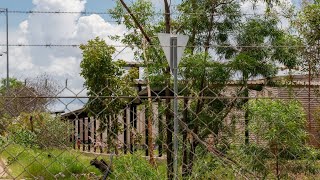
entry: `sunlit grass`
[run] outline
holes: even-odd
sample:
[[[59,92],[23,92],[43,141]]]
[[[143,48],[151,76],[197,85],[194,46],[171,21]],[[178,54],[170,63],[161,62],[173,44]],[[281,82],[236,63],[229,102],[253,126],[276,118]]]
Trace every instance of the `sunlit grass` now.
[[[17,179],[26,178],[37,178],[52,179],[56,178],[61,179],[88,179],[100,177],[102,176],[98,169],[90,165],[90,160],[96,157],[101,158],[110,163],[110,157],[106,155],[101,155],[86,153],[70,149],[66,150],[55,149],[49,150],[44,150],[31,148],[27,148],[17,145],[10,145],[3,148],[0,155],[5,162],[7,167],[10,169],[9,177]],[[129,154],[125,155],[114,156],[112,159],[112,173],[109,178],[116,179],[166,179],[166,164],[162,161],[158,161],[156,166],[152,167],[148,162],[149,161],[138,153],[133,155]]]

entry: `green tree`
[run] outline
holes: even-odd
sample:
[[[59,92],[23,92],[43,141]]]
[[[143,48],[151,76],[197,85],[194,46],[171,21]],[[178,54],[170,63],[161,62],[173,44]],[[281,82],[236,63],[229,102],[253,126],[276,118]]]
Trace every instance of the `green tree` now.
[[[298,15],[298,17],[294,22],[295,27],[302,39],[302,45],[306,48],[302,49],[304,50],[303,54],[304,60],[304,70],[310,70],[311,73],[316,76],[319,74],[319,65],[320,61],[319,56],[320,48],[319,43],[320,45],[320,31],[319,27],[320,19],[320,1],[318,0],[314,0],[316,1],[305,3]]]
[[[277,27],[278,19],[274,18],[241,20],[240,5],[238,1],[185,0],[178,4],[177,9],[178,13],[171,14],[168,1],[164,0],[164,19],[157,18],[158,11],[153,7],[151,1],[139,0],[127,5],[121,0],[114,9],[110,10],[113,18],[117,20],[119,24],[124,24],[129,31],[122,37],[118,36],[113,38],[131,47],[135,54],[135,59],[143,61],[149,59],[145,65],[149,74],[148,81],[152,88],[167,87],[165,96],[170,96],[169,88],[173,86],[167,62],[158,41],[156,34],[160,32],[185,34],[190,36],[185,58],[181,60],[179,83],[184,97],[193,96],[197,100],[189,100],[185,98],[182,124],[184,131],[182,131],[183,141],[183,176],[189,176],[192,172],[192,167],[199,142],[196,137],[204,139],[210,134],[218,134],[223,128],[223,120],[239,100],[222,101],[219,97],[224,96],[222,92],[232,73],[244,72],[243,82],[235,96],[243,96],[249,92],[246,83],[250,78],[261,75],[270,77],[276,73],[276,61],[287,65],[291,68],[297,64],[296,54],[294,49],[283,48],[281,43],[294,42],[296,38],[283,32]],[[173,179],[172,144],[173,123],[169,97],[166,101],[166,125],[167,165],[168,179]],[[214,96],[218,97],[215,101],[205,101],[202,96]],[[187,131],[192,132],[192,142],[187,144]],[[149,44],[146,49],[142,51],[143,47],[142,37],[146,39]],[[279,44],[279,48],[263,48],[263,46]],[[267,0],[270,6],[279,2]],[[231,63],[222,63],[229,60]]]
[[[120,110],[124,108],[130,99],[119,98],[119,96],[128,96],[133,94],[134,92],[130,85],[131,85],[129,77],[124,75],[125,71],[122,67],[126,64],[122,61],[113,61],[112,56],[115,51],[114,47],[107,45],[105,41],[97,37],[93,40],[89,40],[87,44],[79,46],[82,51],[83,58],[80,65],[81,69],[81,74],[85,80],[85,87],[87,87],[89,99],[85,107],[90,116],[94,116],[99,119],[100,123],[99,132],[104,132],[107,128],[107,139],[108,145],[114,148],[117,154],[118,153],[115,140],[117,140],[117,136],[120,130],[119,122],[115,115],[118,115]],[[133,74],[129,72],[129,76]]]
[[[253,135],[263,143],[257,144],[254,143],[255,146],[265,149],[271,156],[275,161],[274,165],[275,167],[275,175],[279,180],[281,176],[281,168],[284,168],[285,162],[281,160],[287,156],[287,155],[292,156],[295,158],[301,157],[302,154],[305,153],[305,145],[307,137],[307,132],[305,128],[306,122],[306,118],[303,107],[298,101],[294,100],[289,101],[277,100],[253,100],[249,102],[249,109],[250,113],[249,118],[250,119],[249,126],[250,131],[252,131]],[[267,156],[264,158],[268,158]]]
[[[241,26],[240,31],[236,38],[237,42],[237,46],[234,48],[232,61],[230,62],[230,66],[237,75],[237,72],[243,85],[242,95],[244,99],[241,104],[245,105],[245,143],[249,145],[249,133],[248,128],[249,118],[248,120],[249,113],[246,109],[249,96],[249,92],[248,81],[253,78],[259,77],[264,77],[268,79],[276,75],[279,69],[277,64],[282,64],[290,70],[298,66],[300,62],[299,57],[299,52],[292,48],[285,46],[293,46],[299,43],[299,39],[278,28],[277,24],[279,20],[277,17],[267,16],[264,18],[254,18],[249,20]],[[225,51],[229,49],[222,48],[221,51]]]
[[[146,65],[149,76],[148,78],[152,88],[161,87],[172,87],[171,75],[164,55],[160,46],[157,38],[156,33],[165,31],[167,33],[173,31],[186,34],[190,36],[190,41],[187,55],[193,56],[189,62],[193,59],[197,61],[197,65],[201,64],[198,70],[198,79],[193,79],[197,85],[193,88],[197,90],[193,95],[198,94],[200,97],[206,95],[201,90],[210,83],[207,78],[218,74],[218,72],[213,72],[209,75],[206,74],[216,70],[209,69],[207,72],[205,66],[213,61],[209,55],[210,46],[212,42],[218,39],[226,38],[228,35],[227,31],[232,31],[237,21],[239,7],[238,3],[231,1],[227,3],[220,1],[212,3],[213,2],[208,0],[200,1],[184,1],[177,7],[182,15],[171,19],[170,9],[166,0],[164,1],[165,5],[165,20],[158,19],[155,15],[157,13],[152,5],[149,1],[139,0],[127,7],[133,12],[140,12],[134,14],[135,18],[143,28],[145,33],[150,37],[150,45],[145,51],[145,57],[142,53],[142,43],[141,39],[144,35],[141,30],[139,31],[136,29],[140,28],[134,21],[132,17],[126,13],[123,5],[119,3],[115,9],[110,10],[114,18],[125,25],[129,30],[122,39],[115,37],[123,43],[128,44],[135,51],[135,58],[139,60],[150,59],[151,61]],[[166,135],[168,176],[169,180],[173,178],[172,154],[173,150],[172,143],[172,134],[173,130],[172,111],[170,105],[170,99],[166,99]],[[200,112],[205,103],[200,98],[196,102],[193,110],[200,115]],[[196,117],[195,124],[187,128],[193,130],[197,135],[199,127],[205,125]],[[215,13],[226,15],[226,19],[222,21],[215,18]],[[190,157],[189,164],[191,170],[194,157]],[[192,71],[192,64],[186,63],[184,65],[190,65],[187,69]],[[166,96],[170,96],[170,89],[166,88]],[[196,145],[188,155],[193,156]],[[183,94],[187,96],[192,94],[189,92]],[[198,144],[195,140],[192,144]],[[225,81],[226,78],[219,79]],[[180,74],[185,76],[184,72]],[[221,109],[221,107],[216,108]]]
[[[151,88],[158,87],[169,87],[165,89],[165,95],[170,97],[170,87],[172,86],[170,81],[171,77],[170,70],[163,54],[160,46],[155,33],[161,32],[163,28],[170,32],[170,26],[168,22],[163,22],[155,17],[156,13],[151,1],[142,0],[136,1],[128,7],[131,12],[140,12],[134,14],[128,15],[124,6],[126,6],[123,1],[117,3],[116,8],[109,10],[113,18],[117,20],[119,24],[124,24],[129,31],[121,39],[118,35],[114,38],[131,47],[135,55],[135,59],[141,62],[146,66],[148,75],[148,84],[150,84]],[[167,163],[168,180],[173,178],[173,145],[172,141],[173,123],[173,115],[171,109],[171,102],[170,98],[166,98],[165,109],[166,127]],[[143,38],[145,38],[148,43],[147,48],[145,48]],[[163,27],[165,23],[167,27]],[[161,135],[164,132],[160,132]],[[166,5],[167,1],[165,1]]]
[[[217,54],[227,54],[224,52],[220,52],[219,49],[211,45],[220,44],[226,44],[230,41],[230,37],[240,22],[240,17],[239,10],[240,6],[238,2],[234,1],[224,2],[226,1],[210,1],[206,0],[200,1],[188,0],[190,1],[184,1],[177,7],[181,14],[175,22],[178,32],[189,35],[190,39],[188,45],[186,57],[181,63],[182,87],[187,87],[188,91],[183,92],[185,96],[194,96],[200,98],[191,102],[192,106],[187,110],[190,112],[185,112],[183,120],[187,124],[187,128],[202,139],[206,139],[209,134],[216,136],[221,131],[223,119],[228,113],[233,103],[229,103],[218,98],[222,96],[221,91],[230,77],[230,69],[225,63],[219,62],[218,56],[211,56],[212,52],[217,52]],[[196,150],[200,142],[194,138],[189,144],[184,144],[183,151],[183,176],[190,176],[192,172]],[[204,96],[211,96],[215,98],[214,100],[205,100],[201,98]],[[183,131],[183,142],[188,142],[186,139],[187,135],[187,131]],[[216,13],[224,17],[220,19],[216,17]],[[187,106],[188,100],[183,103]],[[221,86],[213,86],[218,83]]]

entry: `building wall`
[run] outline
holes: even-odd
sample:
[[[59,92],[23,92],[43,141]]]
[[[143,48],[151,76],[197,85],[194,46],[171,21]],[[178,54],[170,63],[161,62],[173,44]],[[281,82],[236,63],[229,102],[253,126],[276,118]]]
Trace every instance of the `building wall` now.
[[[119,115],[114,117],[118,120],[119,124],[121,127],[122,131],[119,132],[117,140],[118,147],[122,147],[126,145],[124,144],[125,128],[126,130],[127,145],[128,147],[132,140],[132,143],[136,137],[137,133],[141,134],[141,139],[140,143],[142,145],[146,143],[145,137],[146,128],[145,124],[146,120],[145,113],[145,105],[139,105],[136,109],[136,117],[132,120],[136,122],[136,129],[130,123],[130,115],[132,115],[129,108],[124,109]],[[92,116],[90,119],[90,123],[88,123],[88,117],[82,118],[75,119],[75,130],[74,134],[77,140],[78,136],[81,142],[87,143],[89,139],[89,133],[92,140],[96,134],[96,142],[101,140],[100,135],[101,134],[94,130],[94,119]],[[152,128],[153,141],[155,142],[156,137],[158,133],[158,102],[154,102],[152,105],[153,112],[152,119],[153,123]],[[103,137],[103,142],[106,142],[107,137],[108,133],[108,128],[102,133]],[[98,120],[96,120],[96,130],[98,130],[101,122]],[[82,136],[84,131],[84,137]],[[126,116],[123,114],[126,113]],[[80,130],[77,128],[80,127]],[[126,129],[125,127],[126,122]]]
[[[320,98],[318,92],[317,94],[317,89],[310,88],[310,99],[309,96],[309,88],[306,86],[296,86],[290,90],[285,87],[266,87],[261,91],[250,91],[250,99],[256,99],[269,97],[272,98],[285,100],[294,99],[299,100],[304,108],[307,120],[306,129],[309,133],[309,143],[315,147],[320,147],[320,132],[319,134],[320,126],[316,119],[320,117],[316,117],[316,112],[320,107]],[[245,130],[244,121],[244,111],[237,109],[233,109],[230,113],[225,119],[225,123],[227,126],[231,124],[232,119],[236,119],[235,131],[237,139],[234,140],[234,142],[239,144],[244,142],[244,134]],[[250,136],[250,141],[262,144],[266,143],[259,139],[253,134],[249,132]]]

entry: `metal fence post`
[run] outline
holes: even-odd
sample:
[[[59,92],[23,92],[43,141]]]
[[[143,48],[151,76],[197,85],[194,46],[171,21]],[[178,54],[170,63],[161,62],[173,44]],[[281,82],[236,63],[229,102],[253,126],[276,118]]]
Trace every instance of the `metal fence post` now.
[[[178,91],[177,82],[177,37],[171,37],[170,40],[170,63],[172,63],[173,67],[174,85],[174,143],[174,157],[173,161],[174,175],[174,179],[177,179],[178,175],[178,116],[178,108],[177,95]]]

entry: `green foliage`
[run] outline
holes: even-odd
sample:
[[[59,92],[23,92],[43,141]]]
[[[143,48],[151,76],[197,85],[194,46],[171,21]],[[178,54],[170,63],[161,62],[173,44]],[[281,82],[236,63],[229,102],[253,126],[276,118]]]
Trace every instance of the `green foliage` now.
[[[293,101],[287,102],[280,100],[255,100],[249,102],[250,120],[250,124],[249,128],[255,135],[263,141],[267,142],[270,147],[275,145],[280,149],[285,150],[288,148],[301,148],[305,142],[307,135],[305,128],[306,119],[302,105],[297,101]]]
[[[210,179],[228,179],[232,180],[236,179],[237,175],[235,171],[230,167],[226,166],[220,159],[209,154],[207,154],[207,155],[200,158],[197,158],[192,176],[188,179],[203,179],[201,180]]]
[[[127,96],[133,94],[133,89],[129,85],[131,84],[125,80],[132,79],[127,76],[123,78],[125,72],[122,68],[126,63],[122,61],[113,61],[112,56],[115,51],[115,48],[106,44],[105,41],[97,37],[93,40],[88,41],[87,45],[81,45],[80,48],[82,51],[83,59],[80,64],[81,70],[81,76],[83,76],[85,80],[85,85],[88,90],[88,94],[90,97],[88,102],[85,107],[91,111],[88,111],[89,115],[96,116],[102,120],[102,124],[101,131],[105,129],[106,119],[106,115],[116,114],[120,111],[129,100],[130,99],[118,98],[116,96]],[[112,98],[107,98],[102,96],[109,96]],[[136,76],[136,73],[131,74]],[[102,97],[95,97],[100,96]]]
[[[263,153],[275,161],[275,168],[280,172],[287,164],[283,159],[296,159],[300,158],[304,159],[309,157],[305,155],[307,151],[305,144],[306,143],[307,133],[305,127],[306,123],[306,119],[302,105],[297,101],[293,100],[289,101],[264,99],[266,100],[254,100],[249,102],[249,120],[250,118],[249,128],[252,133],[261,143],[257,143],[252,142],[256,148],[262,148],[267,152]],[[264,157],[259,156],[255,152],[260,152],[255,150],[250,152],[249,157],[258,158],[263,162]],[[282,175],[276,174],[277,178],[285,174],[282,171]],[[253,164],[251,165],[254,167],[257,165]]]
[[[36,145],[36,134],[30,131],[31,130],[21,129],[17,129],[10,137],[11,140],[15,143],[21,145],[25,147],[31,147]]]
[[[229,64],[235,72],[241,72],[243,76],[243,81],[246,82],[250,78],[255,77],[260,75],[264,77],[270,77],[275,76],[278,70],[276,64],[276,63],[280,63],[286,66],[289,70],[293,68],[300,64],[299,56],[299,52],[296,47],[285,47],[289,44],[293,46],[297,46],[301,44],[298,38],[294,36],[290,35],[286,33],[277,26],[279,19],[269,16],[271,17],[249,19],[248,21],[241,26],[240,31],[237,37],[237,42],[240,47],[235,54],[235,59]],[[272,47],[266,47],[268,46],[274,46]]]
[[[113,175],[112,173],[113,178],[120,179],[155,179],[153,180],[162,179],[166,179],[166,170],[164,165],[161,161],[157,166],[158,167],[153,167],[149,164],[147,160],[143,158],[138,155],[123,155],[125,156],[116,157],[113,161]]]
[[[320,2],[318,1],[314,1],[314,3],[310,3],[303,7],[299,14],[297,21],[295,22],[300,34],[303,36],[305,43],[309,45],[313,45],[317,43],[320,39],[320,31],[319,27],[320,21]]]
[[[201,83],[199,80],[199,77],[204,77],[205,80],[208,85],[220,83],[222,85],[228,81],[230,77],[230,72],[228,68],[222,63],[214,61],[210,59],[211,57],[206,55],[205,53],[198,53],[185,57],[181,62],[181,67],[179,70],[179,74],[182,78],[184,80],[188,83],[188,90],[193,90],[194,92],[198,92],[202,90]]]
[[[294,21],[294,25],[302,39],[302,43],[304,47],[303,50],[303,59],[304,57],[303,65],[305,66],[302,66],[304,71],[308,71],[311,70],[311,73],[317,75],[319,74],[319,58],[317,58],[319,51],[320,31],[319,27],[320,21],[320,2],[318,0],[311,2],[305,4],[302,9],[298,14],[298,18]]]
[[[64,121],[59,117],[54,117],[50,114],[46,113],[39,113],[36,112],[32,113],[25,113],[19,116],[19,118],[13,119],[7,119],[11,123],[6,124],[5,131],[6,132],[5,136],[9,138],[9,140],[17,144],[22,145],[26,147],[49,148],[61,147],[62,148],[69,146],[69,136],[71,131],[71,127],[69,123]]]
[[[100,122],[99,132],[103,132],[105,129],[109,129],[107,137],[108,146],[116,148],[116,143],[117,135],[121,130],[117,118],[111,118],[119,113],[121,109],[123,109],[131,99],[119,98],[119,96],[132,96],[135,92],[132,87],[133,79],[138,76],[138,71],[133,69],[126,73],[123,67],[126,63],[123,61],[113,61],[112,56],[115,51],[115,47],[107,45],[105,41],[98,37],[92,40],[89,40],[87,44],[79,46],[82,51],[83,58],[80,65],[81,69],[81,75],[85,80],[84,84],[88,91],[89,99],[85,106],[89,116],[95,116]]]
[[[179,66],[179,95],[197,97],[188,101],[188,111],[183,119],[191,131],[204,140],[210,134],[218,134],[225,130],[223,121],[233,107],[240,106],[248,102],[240,100],[233,101],[224,97],[223,91],[228,81],[235,75],[242,74],[243,86],[235,96],[249,96],[247,82],[250,78],[261,77],[272,77],[278,73],[277,64],[282,64],[291,69],[299,65],[301,60],[297,58],[300,52],[295,49],[283,47],[287,43],[299,45],[300,41],[297,37],[288,34],[277,25],[281,21],[275,16],[266,16],[258,18],[249,18],[242,20],[239,1],[229,1],[231,2],[204,0],[185,0],[177,5],[178,14],[170,16],[170,27],[171,32],[188,35],[190,38],[184,55]],[[113,18],[120,24],[124,24],[129,31],[122,38],[118,36],[113,38],[132,47],[136,59],[143,63],[146,59],[151,60],[145,65],[149,74],[148,79],[152,88],[172,87],[172,79],[167,70],[168,65],[157,38],[156,33],[169,29],[163,20],[156,17],[157,10],[151,3],[141,0],[126,4],[132,12],[140,12],[136,16],[137,20],[143,27],[153,43],[143,46],[143,36],[131,18],[118,1],[116,9],[110,10]],[[190,157],[187,163],[192,165],[196,147],[199,143],[194,139],[185,146],[189,153],[186,157]],[[219,136],[214,145],[225,152],[229,148],[229,143]],[[267,0],[269,13],[273,4],[280,4],[280,1]],[[209,100],[198,98],[202,96],[223,97]],[[193,150],[190,145],[195,146]],[[213,46],[218,44],[223,46]]]
[[[15,78],[9,78],[9,87],[12,88],[18,88],[23,86],[23,83]],[[1,78],[0,89],[0,94],[3,95],[5,94],[6,90],[6,83],[7,81],[4,77],[2,80]]]
[[[87,175],[91,173],[96,177],[101,175],[98,169],[90,165],[90,161],[92,157],[83,155],[77,152],[70,152],[63,150],[51,149],[53,150],[43,150],[31,148],[24,147],[17,145],[10,145],[5,148],[5,151],[1,152],[0,156],[5,159],[7,163],[7,167],[12,170],[10,175],[20,179],[21,178],[30,178],[59,179],[70,179],[74,178],[79,179],[88,179]],[[59,172],[61,176],[59,176]]]
[[[263,147],[253,143],[252,143],[248,145],[243,145],[239,147],[237,147],[233,149],[232,150],[241,161],[241,164],[245,166],[244,169],[251,171],[249,172],[254,172],[260,176],[264,177],[265,179],[270,172],[269,166],[269,162],[268,161],[271,156],[269,151]]]
[[[34,178],[55,179],[96,179],[103,176],[98,169],[90,165],[90,162],[95,156],[74,151],[68,151],[56,149],[47,150],[26,148],[18,145],[8,145],[5,150],[0,153],[0,157],[5,159],[7,163],[10,160],[10,164],[6,165],[12,170],[11,176],[18,178]],[[114,156],[112,162],[112,173],[109,179],[152,179],[156,180],[161,179],[166,179],[165,166],[163,162],[158,162],[157,167],[152,167],[147,160],[139,155],[125,155],[121,156]],[[99,157],[104,159],[110,164],[110,156],[99,155]],[[58,175],[60,174],[64,176],[64,177]]]
[[[52,115],[42,113],[42,114],[37,115],[39,116],[32,121],[37,122],[42,122],[38,127],[34,127],[37,129],[35,131],[37,136],[36,140],[36,144],[41,148],[53,148],[53,147],[57,148],[61,148],[70,147],[71,143],[70,145],[69,139],[71,132],[71,122],[67,122],[63,120],[60,119],[62,118],[58,116],[56,117],[52,117]]]

